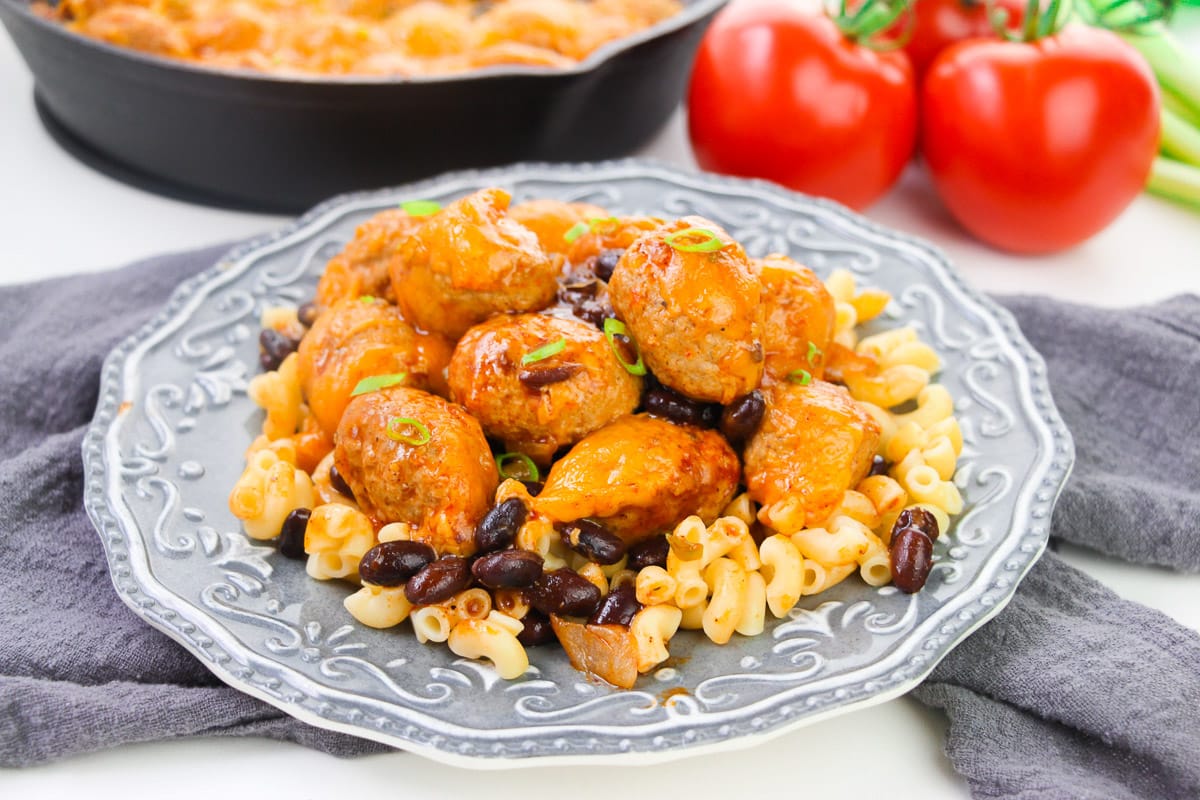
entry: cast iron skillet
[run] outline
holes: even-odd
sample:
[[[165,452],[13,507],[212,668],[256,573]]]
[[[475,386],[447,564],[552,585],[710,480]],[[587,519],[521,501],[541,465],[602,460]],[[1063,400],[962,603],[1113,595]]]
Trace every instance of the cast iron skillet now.
[[[32,71],[41,110],[70,135],[124,170],[160,179],[216,202],[293,213],[340,192],[397,184],[452,169],[526,160],[590,160],[627,153],[651,137],[665,122],[683,94],[698,39],[723,0],[687,0],[683,12],[658,25],[602,47],[572,69],[552,70],[524,67],[497,67],[462,75],[409,78],[365,77],[296,78],[272,76],[245,70],[217,70],[119,48],[77,35],[30,13],[28,0],[0,0],[0,17]]]

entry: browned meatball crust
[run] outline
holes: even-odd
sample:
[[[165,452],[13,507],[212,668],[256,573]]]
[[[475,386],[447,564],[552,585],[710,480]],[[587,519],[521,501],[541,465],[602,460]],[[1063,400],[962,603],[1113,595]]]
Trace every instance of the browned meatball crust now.
[[[404,242],[391,265],[391,280],[396,300],[406,318],[419,327],[457,339],[472,326],[498,313],[537,311],[552,303],[564,261],[561,255],[545,253],[534,233],[505,214],[511,198],[505,190],[487,188],[455,201],[430,218]]]
[[[524,453],[545,467],[559,448],[577,442],[586,435],[634,409],[640,400],[642,381],[622,367],[601,331],[579,320],[536,314],[496,317],[470,329],[458,343],[447,372],[451,396],[479,420],[488,435],[503,440],[506,449]],[[563,350],[534,363],[522,364],[523,358],[542,347],[562,341]]]
[[[822,378],[828,348],[834,332],[836,313],[834,300],[820,279],[808,268],[783,255],[774,254],[756,262],[763,291],[764,324],[763,335],[766,375],[782,380],[797,370],[805,370],[814,378]]]
[[[443,371],[449,361],[453,346],[442,336],[418,332],[401,315],[397,308],[378,298],[341,300],[320,315],[301,341],[299,349],[299,374],[306,399],[313,414],[322,428],[331,434],[335,431],[353,391],[362,379],[379,375],[405,374],[404,384],[445,394],[446,386]]]
[[[468,556],[474,552],[474,529],[490,507],[498,484],[498,473],[487,442],[477,421],[459,406],[419,390],[397,387],[357,396],[348,405],[335,437],[334,463],[361,508],[378,523],[405,522],[418,526],[413,538],[431,545],[437,552]],[[419,420],[424,431],[401,420]]]
[[[787,382],[772,382],[763,387],[766,409],[762,422],[743,452],[746,485],[752,498],[765,506],[789,498],[796,498],[805,510],[805,526],[820,525],[839,506],[845,491],[856,486],[869,472],[880,438],[880,426],[844,388],[815,379],[808,386]]]
[[[611,303],[639,346],[645,362],[663,384],[690,397],[709,402],[728,403],[756,388],[763,374],[762,311],[759,281],[741,246],[715,223],[698,217],[686,217],[638,239],[625,252],[617,264],[608,286]],[[704,228],[719,236],[721,248],[706,252],[688,252],[671,247],[667,236],[690,228]]]
[[[556,521],[572,521],[586,517],[596,519],[629,544],[668,530],[693,513],[712,523],[736,493],[740,471],[737,456],[722,436],[713,430],[679,425],[643,414],[622,417],[584,438],[553,466],[541,493],[534,500],[534,512]]]
[[[389,209],[377,214],[358,226],[354,237],[343,250],[329,261],[319,281],[315,297],[317,303],[322,306],[330,306],[342,299],[354,299],[364,295],[392,298],[389,265],[403,241],[425,221],[425,217],[410,215],[401,209]]]

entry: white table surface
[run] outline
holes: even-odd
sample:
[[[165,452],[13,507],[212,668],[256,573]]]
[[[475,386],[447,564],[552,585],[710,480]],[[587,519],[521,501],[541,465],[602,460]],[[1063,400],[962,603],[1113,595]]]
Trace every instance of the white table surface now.
[[[103,800],[161,792],[167,797],[213,797],[216,787],[235,787],[249,797],[396,797],[408,800],[443,797],[514,800],[567,792],[573,800],[605,799],[630,791],[637,797],[797,797],[801,785],[805,796],[831,800],[880,796],[880,787],[890,787],[891,797],[958,800],[970,796],[942,752],[945,718],[904,697],[799,730],[737,752],[638,768],[540,768],[485,773],[451,768],[401,752],[342,761],[292,745],[261,740],[191,740],[130,746],[25,770],[0,770],[0,797],[82,797]],[[30,76],[7,36],[0,36],[0,214],[7,253],[0,261],[0,284],[111,267],[147,255],[255,235],[283,225],[286,218],[218,210],[166,199],[126,186],[87,168],[62,151],[45,133],[32,108]],[[1200,215],[1143,194],[1110,229],[1073,251],[1043,258],[1012,258],[971,241],[945,213],[917,168],[867,214],[881,223],[926,237],[944,249],[971,281],[988,292],[1034,292],[1111,307],[1152,301],[1180,292],[1200,292]],[[1071,563],[1093,575],[1125,597],[1162,610],[1189,627],[1200,630],[1200,576],[1125,564],[1069,545],[1059,552]],[[693,167],[681,117],[677,117],[641,154]],[[1188,37],[1200,46],[1200,30],[1193,28]]]

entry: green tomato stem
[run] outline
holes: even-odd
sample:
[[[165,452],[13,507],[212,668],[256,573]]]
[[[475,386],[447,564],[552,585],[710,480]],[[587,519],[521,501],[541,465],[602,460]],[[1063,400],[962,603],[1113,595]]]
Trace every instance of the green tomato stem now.
[[[905,41],[884,41],[877,38],[879,34],[887,32],[900,17],[910,10],[912,0],[866,0],[852,13],[848,13],[846,0],[838,0],[835,8],[826,3],[826,12],[844,36],[858,44],[877,51],[894,49],[903,45]]]
[[[1155,159],[1146,189],[1150,192],[1172,200],[1194,206],[1200,211],[1200,169],[1165,157],[1160,156]]]

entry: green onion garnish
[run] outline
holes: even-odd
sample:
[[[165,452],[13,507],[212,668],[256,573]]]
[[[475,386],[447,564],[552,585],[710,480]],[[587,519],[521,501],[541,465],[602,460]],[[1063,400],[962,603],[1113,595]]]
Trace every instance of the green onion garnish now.
[[[567,230],[563,237],[566,243],[572,243],[591,229],[588,223],[580,221]]]
[[[607,234],[616,232],[620,224],[619,218],[612,216],[600,218],[590,218],[586,221],[581,221],[572,226],[564,235],[564,240],[568,243],[572,243],[582,235],[589,232],[596,232]]]
[[[389,420],[386,429],[386,435],[391,439],[415,446],[420,446],[430,442],[431,434],[427,426],[417,419],[406,417],[394,417]],[[407,427],[415,430],[417,435],[401,430]]]
[[[565,337],[553,342],[542,346],[524,355],[521,360],[521,365],[524,366],[538,362],[553,356],[563,351],[566,345]]]
[[[442,207],[438,202],[426,200],[413,200],[400,203],[399,207],[404,211],[411,216],[427,216],[435,214],[440,211]]]
[[[407,373],[397,373],[373,376],[360,380],[355,387],[351,394],[352,397],[372,392],[402,383],[407,378]]]
[[[674,249],[683,252],[713,252],[723,248],[724,244],[715,232],[706,228],[691,227],[669,235],[665,237],[665,242]]]
[[[803,369],[797,369],[787,374],[787,380],[794,383],[804,386],[809,385],[812,380],[812,375],[807,371]]]
[[[540,473],[535,463],[525,454],[517,452],[508,452],[496,456],[495,461],[500,477],[526,481],[540,481]],[[523,473],[519,471],[511,471],[506,467],[505,462],[510,460],[516,460],[523,466]]]
[[[615,233],[620,225],[620,219],[614,216],[599,218],[590,218],[588,221],[590,231],[605,234]]]
[[[631,337],[625,324],[620,320],[613,318],[607,318],[604,323],[604,334],[616,358],[629,373],[636,376],[644,376],[647,372],[642,357]],[[632,364],[626,361],[624,355],[618,347],[615,340],[616,335],[624,337],[632,343],[637,353],[637,360]]]
[[[359,302],[366,304],[374,303],[377,299],[374,295],[364,294],[358,298]]]
[[[811,341],[808,343],[807,360],[810,364],[816,364],[815,359],[823,355],[822,350]]]

